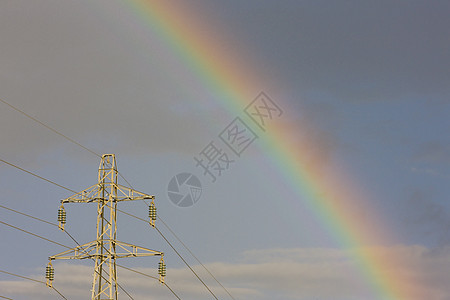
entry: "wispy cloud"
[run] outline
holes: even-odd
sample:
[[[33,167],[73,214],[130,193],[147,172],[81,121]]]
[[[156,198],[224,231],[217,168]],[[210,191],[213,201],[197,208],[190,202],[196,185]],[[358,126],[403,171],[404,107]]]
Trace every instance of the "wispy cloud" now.
[[[220,281],[226,286],[236,299],[350,299],[378,299],[378,297],[355,269],[355,262],[346,250],[323,248],[281,248],[264,250],[251,250],[243,253],[239,262],[235,263],[215,262],[206,265]],[[416,278],[420,285],[420,290],[425,293],[426,299],[444,300],[450,292],[450,288],[446,282],[447,271],[450,266],[450,248],[442,248],[437,251],[421,246],[395,246],[391,247],[380,247],[374,250],[389,255],[401,256],[403,261],[390,268],[402,268],[401,272],[406,275],[405,278]],[[55,266],[55,286],[67,297],[73,300],[84,299],[89,295],[92,267],[58,262]],[[121,269],[119,276],[121,285],[136,299],[174,299],[169,290],[155,280]],[[182,299],[211,299],[206,290],[186,268],[168,268],[167,282]],[[44,286],[22,281],[1,281],[0,290],[7,296],[33,297],[33,299],[49,299],[49,293]],[[204,274],[200,266],[194,266],[220,299],[227,299],[227,294]],[[156,275],[156,270],[148,268],[138,268],[140,272]]]
[[[412,192],[407,204],[407,215],[406,222],[412,225],[412,229],[421,232],[421,234],[429,238],[436,239],[439,245],[448,245],[450,242],[449,236],[450,228],[450,214],[444,206],[432,200],[432,197],[423,191],[417,189]]]
[[[450,164],[450,145],[447,145],[440,142],[429,142],[422,145],[419,150],[415,153],[414,159],[419,162],[435,163],[444,164]]]

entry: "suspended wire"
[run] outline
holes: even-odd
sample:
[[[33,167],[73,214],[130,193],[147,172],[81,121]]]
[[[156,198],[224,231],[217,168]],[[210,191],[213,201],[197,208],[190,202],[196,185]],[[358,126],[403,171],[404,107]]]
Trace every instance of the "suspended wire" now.
[[[5,222],[0,221],[0,223],[34,236],[66,248],[71,249],[73,249],[71,247],[67,246],[46,238],[41,236],[22,229],[18,227],[9,224]],[[34,217],[30,215],[11,209],[4,206],[0,205],[1,207],[15,212],[34,219],[53,225],[57,225],[42,219]],[[117,282],[118,287],[131,299],[135,299],[118,283]],[[150,276],[130,268],[129,268],[116,264],[116,266],[124,268],[133,272],[139,273],[143,275]],[[46,284],[44,282],[21,276],[20,277],[42,283]],[[175,293],[169,286],[165,284],[170,291],[179,299],[180,299]],[[108,281],[106,277],[101,276],[104,280]],[[109,275],[105,269],[104,271],[108,277]],[[80,245],[75,239],[74,241],[80,246]],[[159,279],[155,277],[151,277],[157,279]]]
[[[58,225],[54,223],[38,218],[22,212],[12,209],[2,205],[0,205],[0,207],[14,212],[28,217],[42,222],[48,224],[58,227]],[[56,243],[52,241],[45,238],[32,233],[19,228],[5,223],[0,221],[0,222],[5,224],[6,225],[22,231],[45,240]],[[81,244],[66,230],[63,231],[79,246],[81,246]],[[134,298],[118,283],[117,282],[118,287],[129,296],[129,298],[133,300]],[[70,249],[73,249],[69,247],[61,244],[60,245]],[[108,273],[105,269],[104,271],[108,277],[109,275]],[[101,275],[104,280],[109,281],[102,275]],[[94,259],[91,260],[95,261]]]
[[[206,267],[194,254],[181,240],[175,233],[159,215],[158,218],[163,224],[172,234],[183,246],[194,258],[207,272],[226,292],[233,300],[235,300],[235,299],[231,294]],[[212,295],[217,299],[216,297],[206,285],[200,278],[195,271],[191,268],[180,254],[175,249],[156,227],[155,227],[165,240],[185,263],[191,270],[195,275],[205,286]],[[116,209],[119,211],[128,215],[136,218],[147,223],[147,220],[145,220],[134,215],[128,213],[119,209]],[[123,179],[128,183],[130,187],[134,190],[133,186],[122,176]],[[141,200],[148,206],[150,204],[144,199]]]
[[[5,101],[5,100],[0,99],[0,103],[1,102],[7,105],[11,108],[22,114],[28,118],[34,121],[48,129],[53,132],[66,139],[76,145],[86,150],[92,154],[100,158],[102,158],[103,157],[99,154],[78,142],[65,135],[59,131],[39,120],[26,113],[22,110]],[[119,171],[118,173],[128,184],[131,188],[131,185]]]
[[[157,280],[159,280],[159,278],[155,276],[149,275],[145,273],[129,268],[118,264],[116,264],[116,266],[122,268],[126,270],[131,271],[138,274],[151,278]]]
[[[47,221],[19,211],[2,205],[0,205],[0,208],[6,209],[21,215],[34,219],[39,221],[53,226],[58,227],[58,224]],[[78,246],[81,246],[75,238],[67,232],[67,230],[62,231],[67,234]],[[26,232],[26,231],[19,228],[13,227],[20,230]],[[27,232],[27,233],[32,234],[32,233]],[[7,226],[11,226],[13,225],[9,225]],[[66,247],[69,248],[71,247]]]
[[[209,288],[206,284],[197,274],[185,260],[181,255],[175,248],[167,239],[157,227],[154,228],[157,230],[157,231],[169,245],[180,258],[188,267],[195,275],[198,279],[205,287],[216,300],[218,300],[218,298],[216,296]]]
[[[116,168],[119,175],[123,180],[124,178],[124,180],[128,185],[130,188],[134,190],[134,189],[130,182],[122,175],[120,171],[118,171],[118,165],[116,160]]]
[[[42,180],[46,181],[59,187],[72,192],[75,193],[77,193],[76,192],[70,189],[56,183],[43,177],[31,172],[20,167],[14,164],[8,162],[2,159],[0,159],[0,161],[6,164],[16,168],[20,170],[38,178]]]
[[[183,246],[194,258],[207,272],[226,292],[231,298],[235,300],[235,299],[231,294],[206,267],[194,254],[181,240],[175,233],[160,216],[156,216],[163,224],[172,234]],[[134,217],[138,219],[147,223],[147,220],[145,220],[134,215],[128,213],[119,209],[116,209],[119,211],[132,217]],[[191,270],[193,271],[190,266],[189,266],[181,256],[173,247],[167,240],[164,236],[163,237],[180,257]],[[195,272],[194,273],[200,281],[204,284],[204,283]],[[150,204],[144,199],[142,199],[147,206]],[[162,235],[160,231],[157,229],[160,234]],[[206,288],[210,291],[208,287]],[[130,188],[134,189],[133,187]],[[215,298],[214,294],[213,295]]]
[[[27,277],[19,275],[12,273],[6,271],[0,270],[1,273],[3,273],[13,276],[25,279],[36,282],[44,284],[46,284],[45,282],[34,279]]]
[[[54,223],[33,216],[19,211],[14,209],[12,209],[2,205],[0,205],[0,207],[25,216],[39,221],[44,223],[58,227],[58,225]],[[155,277],[149,275],[127,267],[116,264],[116,266],[120,267],[139,274],[155,279],[159,280],[159,278]],[[132,299],[135,299],[118,283],[117,283],[120,289]],[[74,242],[79,246],[81,246],[79,242],[68,233],[67,230],[64,230],[65,233],[69,235]],[[169,290],[179,299],[180,299],[176,294],[168,285],[164,283]],[[110,275],[104,270],[107,276]],[[102,276],[103,279],[107,280],[106,278]]]
[[[44,237],[33,233],[20,228],[5,222],[1,221],[0,222],[0,223],[13,228],[15,229],[34,236],[49,242],[60,246],[69,249],[71,249],[71,247],[69,247],[57,242]]]
[[[51,243],[58,245],[67,249],[71,250],[72,248],[70,247],[57,242],[44,237],[28,231],[15,226],[2,221],[0,221],[0,224],[3,224],[10,227],[36,237],[44,240]],[[122,287],[118,284],[119,287],[132,299],[133,299]],[[80,245],[76,240],[74,241],[79,245]],[[102,278],[106,280],[107,279],[102,276]],[[46,221],[44,221],[47,223],[50,223]]]
[[[199,276],[187,262],[183,257],[168,240],[156,226],[154,227],[157,231],[163,238],[167,243],[179,257],[191,271],[197,278],[205,287],[214,298],[218,300],[216,296]],[[119,209],[116,210],[129,216],[133,217],[146,223],[148,223],[148,221],[144,219]]]
[[[199,280],[213,296],[216,299],[218,299],[205,283],[191,267],[181,255],[167,239],[159,230],[155,227],[159,233],[174,251],[182,260],[194,274]],[[55,185],[70,191],[76,194],[76,192],[68,188],[58,184],[54,182],[43,177],[12,164],[0,159],[2,161],[9,165],[10,165],[19,169],[38,178]],[[70,247],[66,246],[43,237],[22,229],[4,222],[0,221],[3,224],[24,232],[37,237],[48,241],[66,248],[71,249]],[[147,221],[143,219],[123,211],[119,209],[116,209],[123,213],[141,220],[147,223]]]
[[[5,100],[0,99],[0,101],[30,119],[45,127],[55,133],[66,139],[76,145],[88,151],[101,159],[101,155],[70,138],[52,127],[48,125],[26,113],[22,110],[5,101]],[[205,266],[181,240],[167,224],[159,217],[158,217],[164,225],[174,236],[193,257],[222,288],[223,288],[232,299],[235,299],[230,293]],[[128,180],[118,171],[119,176],[128,184],[130,188],[134,190],[134,188]],[[38,176],[28,171],[22,170],[34,176]],[[13,165],[2,160],[4,162],[20,169],[19,167]],[[147,201],[143,200],[146,204],[148,206]],[[75,191],[68,189],[72,192],[76,193]],[[47,181],[49,181],[45,179],[41,178]],[[117,167],[117,161],[116,164]]]
[[[0,208],[6,209],[16,213],[19,214],[23,215],[30,218],[43,222],[50,225],[58,227],[58,225],[54,223],[41,219],[25,213],[12,209],[2,205],[0,205]]]
[[[233,300],[235,300],[235,299],[231,294],[218,280],[194,254],[181,240],[169,226],[163,221],[161,217],[158,216],[158,218],[162,223],[171,233],[183,246],[192,256],[207,272],[226,292]]]
[[[25,216],[42,222],[56,227],[59,227],[58,224],[47,221],[33,216],[16,210],[12,209],[2,205],[0,205],[0,208],[6,209],[11,211]],[[78,246],[81,246],[75,238],[66,230],[62,231],[69,236]]]
[[[54,286],[50,287],[57,292],[61,297],[67,300],[67,298],[62,295]]]
[[[4,162],[5,164],[9,165],[29,174],[47,182],[74,193],[75,195],[77,192],[71,189],[61,185],[55,182],[45,178],[32,172],[22,168],[14,164],[8,162],[2,159],[0,159],[0,161]],[[1,205],[0,206],[1,207],[2,207],[23,215],[30,217],[37,220],[42,221],[48,224],[59,227],[57,226],[59,225],[37,218],[17,211],[6,207]],[[64,231],[73,241],[79,245],[80,245],[74,238],[71,234],[66,231]]]
[[[160,231],[157,229],[159,233],[169,245],[188,267],[194,274],[199,280],[213,296],[216,299],[218,299],[205,283],[191,267],[181,255]],[[76,192],[70,189],[45,178],[34,173],[26,170],[15,165],[0,159],[3,162],[36,177],[50,183],[67,190],[72,192],[76,195]],[[0,221],[0,222],[5,224],[6,225],[25,232],[43,239],[47,240],[47,239],[29,232],[19,228],[6,223]],[[148,221],[138,217],[118,209],[117,210],[130,216],[134,217],[143,221],[147,223],[147,222]],[[66,247],[70,249],[72,248],[68,247]],[[62,244],[56,243],[60,245]]]
[[[56,227],[59,227],[58,224],[47,221],[33,216],[16,210],[12,209],[2,205],[0,205],[1,208],[9,210],[18,214],[24,215],[25,216],[42,222]],[[78,246],[81,246],[75,238],[66,230],[62,231],[69,236]]]
[[[134,299],[122,286],[118,283],[117,282],[118,287],[131,299],[134,300]],[[102,271],[106,272],[105,270]]]
[[[117,264],[116,265],[116,266],[141,275],[157,280],[159,280],[159,278],[147,274],[130,268]],[[166,282],[163,282],[163,283],[172,293],[176,298],[181,300],[181,299],[169,286]]]
[[[101,158],[101,156],[92,150],[86,147],[72,139],[53,128],[49,126],[35,118],[16,107],[9,103],[1,99],[0,98],[0,102],[2,102],[18,112],[22,114],[28,118],[36,122],[50,130],[55,133],[59,135],[82,148],[97,156]]]
[[[192,256],[207,272],[225,291],[233,300],[235,300],[235,299],[231,294],[218,280],[200,260],[194,254],[187,246],[186,244],[181,241],[181,240],[175,233],[160,216],[156,216],[171,233],[182,245]],[[150,204],[144,199],[142,199],[147,206]],[[131,217],[132,215],[127,213],[123,211],[120,212],[130,215]],[[147,222],[147,220],[141,219],[142,220],[146,222]]]
[[[4,296],[0,296],[0,298],[12,300],[14,299],[10,298]]]
[[[183,246],[197,261],[207,272],[211,276],[226,292],[231,298],[235,300],[235,299],[230,293],[217,279],[206,267],[181,240],[167,224],[163,221],[161,217],[158,216],[158,218],[163,224],[175,237]],[[156,226],[155,228],[158,232],[182,260],[194,274],[199,280],[213,296],[215,299],[219,299],[215,295],[198,275],[185,260],[181,255],[167,239],[159,230]],[[148,223],[147,220],[143,219],[131,214],[117,208],[117,212],[118,211],[145,222]],[[150,204],[144,199],[141,200],[148,206]],[[134,190],[131,184],[122,176],[122,177],[130,186]]]
[[[0,159],[4,163],[16,168],[33,176],[62,188],[72,192],[76,194],[77,192],[73,190],[56,183],[43,177],[22,168],[14,164],[8,162],[2,159]],[[66,248],[71,249],[71,247],[66,246],[59,243],[38,235],[22,229],[18,227],[12,225],[5,222],[0,221],[0,223],[34,236],[55,244],[59,245]],[[58,227],[58,225],[38,218],[32,216],[6,207],[0,204],[0,207],[4,208],[9,210],[23,215]],[[135,299],[117,282],[118,287],[132,300]],[[63,231],[80,247],[80,244],[70,233],[65,230]],[[34,120],[41,124],[43,124],[36,120]],[[101,277],[106,280],[103,276]],[[0,101],[5,102],[0,99]]]
[[[3,273],[16,277],[24,279],[31,281],[32,281],[46,285],[47,285],[46,282],[45,282],[38,280],[27,277],[12,273],[6,271],[0,270],[1,273]],[[63,299],[67,300],[67,298],[53,286],[51,288],[60,295]]]
[[[45,181],[72,192],[77,193],[70,189],[45,178],[36,174],[19,167],[15,165],[0,159],[2,161],[7,164],[17,168],[20,170],[25,172]],[[47,241],[69,249],[73,249],[72,248],[38,235],[12,225],[5,222],[0,221],[0,223],[13,228],[42,239]],[[6,207],[0,204],[0,207],[4,208],[9,210],[23,215],[43,222],[52,225],[57,226],[59,225],[37,218],[32,216]],[[64,231],[79,247],[80,245],[72,235],[66,231]],[[133,299],[129,293],[119,284],[116,284],[132,299]],[[107,279],[102,276],[105,280]]]
[[[205,287],[211,294],[215,299],[219,299],[216,296],[209,288],[206,284],[191,267],[181,255],[175,248],[160,231],[156,228],[158,232],[180,258]],[[14,164],[8,162],[0,158],[0,160],[4,163],[20,170],[29,174],[45,181],[52,184],[76,194],[77,192],[73,190],[59,184],[22,168]],[[24,232],[46,240],[48,239],[37,235],[9,224],[0,221],[3,224]],[[119,211],[139,219],[147,223],[147,221],[136,216],[127,213],[121,210],[117,209]],[[49,241],[61,245],[59,243],[48,240]],[[73,238],[69,233],[69,235],[73,240]],[[69,246],[65,248],[71,249]],[[130,183],[130,187],[132,188]],[[146,204],[147,202],[144,200]],[[205,266],[202,267],[206,268]]]
[[[0,221],[0,223],[11,227],[15,229],[19,230],[30,235],[32,235],[39,238],[66,248],[70,250],[71,249],[73,249],[71,247],[64,245],[49,239],[33,233],[22,229],[18,227],[14,226],[2,221]],[[134,299],[121,285],[117,283],[117,284],[122,291],[123,291],[132,299]],[[106,273],[108,277],[109,275],[106,270],[103,271]],[[102,276],[103,280],[107,280],[106,278]],[[76,243],[79,245],[80,245],[77,241]],[[48,222],[44,221],[47,223],[50,223]]]
[[[177,299],[181,300],[181,298],[173,291],[171,287],[169,287],[169,286],[166,282],[162,283],[168,288]]]

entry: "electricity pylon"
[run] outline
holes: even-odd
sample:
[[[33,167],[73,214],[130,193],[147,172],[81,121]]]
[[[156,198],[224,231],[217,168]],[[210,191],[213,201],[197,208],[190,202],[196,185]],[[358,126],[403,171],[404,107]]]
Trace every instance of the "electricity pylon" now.
[[[149,224],[154,227],[156,218],[156,208],[154,204],[154,196],[148,195],[118,184],[118,172],[114,154],[103,154],[98,173],[98,183],[68,198],[61,201],[61,206],[58,212],[59,227],[62,231],[66,222],[66,214],[63,204],[68,203],[86,203],[97,202],[97,238],[93,241],[49,257],[50,261],[46,271],[47,285],[51,287],[54,276],[54,272],[51,261],[58,259],[93,259],[95,264],[92,287],[92,300],[118,300],[116,259],[128,257],[161,256],[158,272],[160,276],[160,282],[163,283],[166,269],[163,258],[163,253],[117,240],[117,204],[122,201],[151,200],[149,211]]]

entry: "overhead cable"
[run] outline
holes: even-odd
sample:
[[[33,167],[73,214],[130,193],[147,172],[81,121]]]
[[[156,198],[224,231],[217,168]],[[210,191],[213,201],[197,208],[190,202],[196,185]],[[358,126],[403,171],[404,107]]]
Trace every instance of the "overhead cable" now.
[[[1,270],[0,271],[2,273],[3,273],[16,277],[40,283],[46,285],[46,282],[41,281],[27,277],[20,275],[5,271]],[[68,300],[66,297],[53,286],[52,285],[52,289],[60,295],[63,299]]]

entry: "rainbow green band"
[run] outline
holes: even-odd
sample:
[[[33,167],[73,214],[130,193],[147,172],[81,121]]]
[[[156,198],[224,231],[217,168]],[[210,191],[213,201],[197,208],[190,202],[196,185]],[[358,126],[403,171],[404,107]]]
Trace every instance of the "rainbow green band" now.
[[[330,174],[337,180],[324,180],[313,161],[304,161],[309,142],[302,144],[294,144],[286,134],[289,130],[288,125],[281,123],[274,123],[273,127],[265,134],[262,147],[278,168],[284,178],[291,186],[304,206],[309,208],[342,248],[349,250],[365,277],[367,284],[371,286],[377,299],[414,299],[418,293],[410,290],[413,283],[401,275],[401,270],[396,270],[396,257],[389,255],[379,247],[367,246],[381,244],[388,239],[389,234],[381,229],[383,224],[373,223],[373,231],[369,231],[363,224],[377,218],[361,214],[364,209],[359,206],[361,194],[351,192],[355,189],[354,183],[347,182],[343,173]],[[139,16],[143,26],[148,26],[172,49],[183,62],[191,68],[198,78],[214,95],[218,95],[219,102],[232,116],[242,113],[243,108],[256,96],[255,90],[250,91],[249,86],[256,86],[258,74],[251,74],[252,67],[241,61],[236,61],[234,56],[230,63],[229,54],[216,47],[227,42],[198,32],[199,25],[195,24],[195,15],[190,17],[188,7],[183,7],[180,1],[175,8],[174,1],[160,0],[128,0],[130,8]]]

